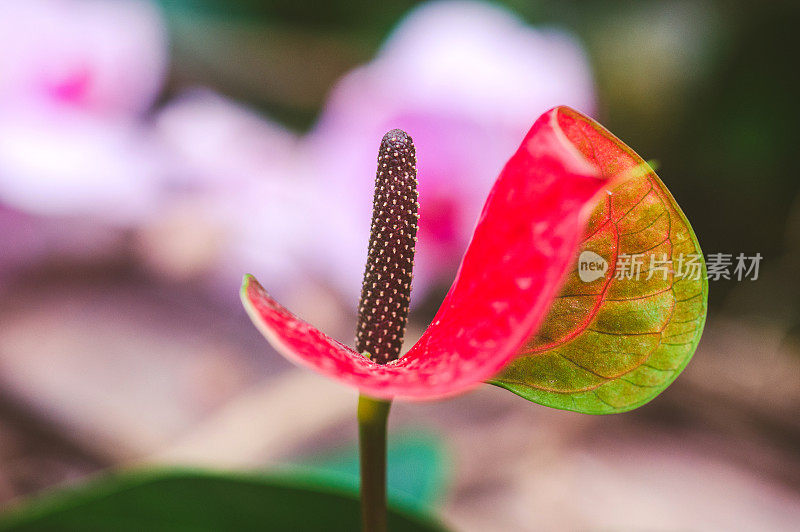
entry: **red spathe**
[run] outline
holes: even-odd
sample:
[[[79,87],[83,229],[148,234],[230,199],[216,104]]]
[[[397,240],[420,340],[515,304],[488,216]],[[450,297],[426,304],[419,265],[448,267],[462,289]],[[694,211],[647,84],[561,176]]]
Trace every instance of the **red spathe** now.
[[[296,317],[272,299],[252,276],[246,276],[242,290],[242,299],[250,317],[271,343],[287,358],[354,387],[373,397],[425,400],[446,397],[465,391],[494,376],[513,358],[523,344],[540,326],[575,260],[586,223],[598,197],[609,185],[608,179],[599,175],[597,167],[589,162],[563,132],[584,116],[568,108],[560,107],[546,112],[535,123],[500,174],[487,200],[457,275],[439,311],[418,342],[402,358],[384,365],[377,364]]]

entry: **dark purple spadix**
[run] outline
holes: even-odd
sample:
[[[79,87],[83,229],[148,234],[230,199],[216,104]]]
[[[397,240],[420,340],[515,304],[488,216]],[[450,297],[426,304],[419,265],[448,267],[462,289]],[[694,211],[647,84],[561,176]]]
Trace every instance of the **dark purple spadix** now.
[[[418,199],[416,173],[416,157],[412,139],[402,130],[397,129],[387,132],[382,140],[378,157],[372,221],[368,256],[359,307],[355,349],[377,363],[384,364],[399,357],[407,321],[418,219]]]

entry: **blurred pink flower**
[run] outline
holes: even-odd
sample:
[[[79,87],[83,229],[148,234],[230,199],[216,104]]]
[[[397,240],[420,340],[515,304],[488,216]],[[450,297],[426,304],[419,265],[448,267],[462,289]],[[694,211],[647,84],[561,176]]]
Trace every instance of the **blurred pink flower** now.
[[[15,107],[30,105],[60,106],[102,115],[135,115],[148,110],[160,90],[166,66],[166,32],[159,13],[152,4],[143,0],[4,0],[0,28],[0,101],[7,103],[13,102]]]
[[[107,223],[128,225],[155,210],[159,175],[159,158],[140,121],[158,95],[166,68],[167,46],[165,27],[155,6],[142,0],[4,0],[0,24],[0,139],[0,202],[25,212],[47,216],[90,216]]]
[[[173,99],[160,109],[154,120],[156,140],[164,150],[168,160],[170,180],[183,187],[208,190],[220,193],[238,194],[237,188],[253,181],[272,180],[291,180],[295,177],[287,173],[287,165],[296,160],[297,136],[280,125],[261,116],[247,107],[208,90],[199,88],[186,91]]]
[[[489,188],[533,120],[548,108],[563,104],[591,114],[595,104],[592,77],[587,60],[577,40],[561,30],[530,28],[505,9],[480,2],[444,1],[427,4],[412,11],[399,25],[372,62],[347,74],[335,86],[319,122],[307,138],[305,148],[312,165],[311,172],[326,180],[335,199],[321,208],[330,213],[337,209],[353,213],[348,236],[329,234],[328,267],[340,269],[336,275],[344,292],[357,298],[362,272],[364,255],[368,235],[376,149],[384,132],[396,127],[408,131],[416,143],[422,208],[414,285],[418,301],[433,284],[452,275],[463,252]]]
[[[319,218],[319,205],[325,203],[321,183],[325,176],[312,177],[308,172],[303,158],[298,151],[298,137],[278,124],[265,119],[246,107],[207,90],[192,90],[178,97],[161,109],[155,119],[155,135],[168,160],[169,176],[175,192],[159,218],[152,221],[143,233],[141,255],[157,272],[174,278],[207,275],[221,285],[223,295],[231,294],[230,285],[238,282],[244,263],[274,281],[279,292],[281,287],[306,286],[315,278],[313,264],[321,259],[313,247],[319,227],[327,223]]]

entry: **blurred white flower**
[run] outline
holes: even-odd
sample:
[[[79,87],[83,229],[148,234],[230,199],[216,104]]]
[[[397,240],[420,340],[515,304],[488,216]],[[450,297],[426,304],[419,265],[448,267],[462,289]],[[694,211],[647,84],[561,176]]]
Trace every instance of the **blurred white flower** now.
[[[138,124],[97,118],[66,110],[56,112],[29,108],[24,112],[0,111],[0,201],[28,213],[47,216],[96,216],[100,221],[126,225],[139,220],[156,211],[159,185],[159,166],[156,149],[149,143],[145,130]]]
[[[461,1],[445,1],[426,4],[414,10],[402,21],[372,62],[349,73],[335,85],[320,121],[306,140],[307,156],[312,165],[311,172],[323,178],[337,195],[326,209],[342,209],[353,213],[349,238],[329,233],[324,240],[329,246],[330,268],[340,268],[336,276],[346,294],[358,294],[363,266],[353,268],[353,260],[338,257],[362,257],[367,240],[377,148],[384,132],[396,127],[408,131],[416,144],[420,190],[421,216],[414,285],[417,303],[433,283],[450,278],[460,259],[491,184],[534,120],[549,108],[563,103],[591,114],[595,104],[592,77],[587,60],[577,40],[561,30],[531,28],[504,9],[484,3]]]
[[[167,43],[164,25],[155,6],[142,0],[3,0],[0,26],[0,202],[25,212],[47,216],[96,217],[99,222],[128,225],[153,212],[158,190],[159,164],[157,152],[142,129],[141,119],[159,93],[167,62]]]

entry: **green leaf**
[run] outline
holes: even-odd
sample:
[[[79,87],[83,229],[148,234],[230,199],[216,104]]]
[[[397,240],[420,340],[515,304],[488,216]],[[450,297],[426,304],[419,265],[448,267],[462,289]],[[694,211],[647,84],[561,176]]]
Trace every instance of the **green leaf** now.
[[[62,491],[12,510],[0,517],[0,530],[25,531],[62,530],[165,531],[240,531],[259,530],[282,531],[324,530],[329,531],[352,531],[360,528],[360,506],[356,495],[348,490],[316,487],[305,481],[259,475],[217,473],[184,470],[123,473],[102,478],[76,488]],[[444,530],[441,526],[426,518],[390,509],[388,518],[389,530],[418,531]]]
[[[590,219],[580,257],[559,296],[554,302],[543,326],[524,346],[516,360],[491,382],[536,403],[556,408],[591,414],[617,413],[631,410],[653,399],[677,377],[692,357],[701,336],[706,316],[708,287],[702,252],[689,223],[672,196],[653,170],[631,149],[596,122],[572,111],[561,125],[570,141],[606,176],[621,176],[596,207]],[[592,261],[601,268],[604,259],[608,269],[591,281]],[[689,259],[697,258],[697,279],[690,275]],[[639,278],[634,277],[636,260],[641,262]],[[618,278],[619,273],[630,274],[632,278]],[[670,268],[665,277],[660,265]],[[585,281],[580,279],[582,263]]]

